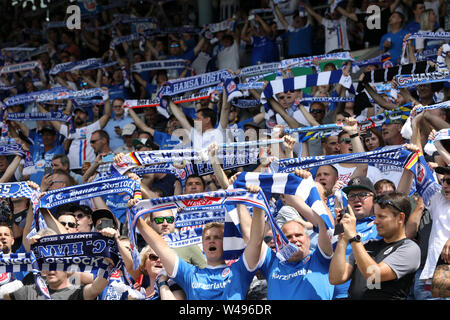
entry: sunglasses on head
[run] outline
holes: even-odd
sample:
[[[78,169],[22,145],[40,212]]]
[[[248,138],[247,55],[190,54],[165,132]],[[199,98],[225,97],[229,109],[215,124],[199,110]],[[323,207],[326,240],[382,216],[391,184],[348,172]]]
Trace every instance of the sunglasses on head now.
[[[401,212],[403,212],[403,210],[401,209],[391,201],[382,197],[376,197],[375,200],[378,205],[383,209],[388,205],[392,207],[398,211]]]
[[[64,222],[60,222],[64,227],[68,226],[70,228],[74,228],[78,225],[76,223],[70,222],[66,222],[62,221]]]
[[[174,221],[174,217],[172,216],[168,216],[164,217],[159,217],[153,218],[153,221],[157,224],[162,224],[165,219],[167,223],[173,223]]]
[[[160,257],[154,254],[149,254],[148,259],[152,261],[157,261],[159,258]]]

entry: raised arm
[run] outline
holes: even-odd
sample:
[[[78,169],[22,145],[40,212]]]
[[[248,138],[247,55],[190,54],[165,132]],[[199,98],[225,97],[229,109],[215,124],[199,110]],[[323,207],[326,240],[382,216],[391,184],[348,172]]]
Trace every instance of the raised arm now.
[[[174,268],[177,261],[178,257],[176,253],[166,242],[163,237],[154,231],[150,226],[146,224],[142,218],[139,218],[137,225],[138,230],[145,240],[160,258],[164,268],[170,276],[174,273]]]
[[[309,15],[313,17],[317,20],[319,24],[322,24],[323,17],[315,12],[312,8],[309,3],[303,3]]]
[[[169,107],[172,112],[178,120],[184,129],[188,130],[190,133],[190,131],[192,128],[192,127],[187,119],[186,115],[184,113],[179,106],[177,106],[170,98],[169,103]]]
[[[245,260],[250,271],[256,269],[262,255],[265,251],[266,247],[267,246],[263,247],[263,243],[265,224],[264,219],[265,215],[261,208],[253,207],[253,215],[251,225],[250,238],[244,251]],[[246,185],[247,189],[251,192],[255,193],[259,191],[261,188],[253,185]]]
[[[274,110],[275,111],[286,121],[290,128],[296,128],[300,127],[300,123],[299,123],[285,111],[285,110],[274,98],[270,98],[269,101],[270,104]]]
[[[128,108],[128,112],[129,114],[132,118],[137,127],[141,130],[149,133],[153,136],[154,136],[155,130],[152,128],[146,125],[146,124],[136,113],[132,108]]]
[[[104,115],[98,120],[101,128],[103,129],[105,127],[109,120],[112,114],[111,101],[110,103],[109,94],[108,88],[104,87],[103,86],[104,94],[103,98],[104,106]]]
[[[274,7],[276,15],[280,21],[283,26],[285,30],[288,30],[289,26],[289,24],[285,18],[285,17],[279,9],[277,4],[274,3]]]
[[[16,155],[13,160],[8,166],[4,173],[3,174],[0,179],[0,183],[4,183],[9,181],[14,174],[19,165],[22,158],[20,155]]]

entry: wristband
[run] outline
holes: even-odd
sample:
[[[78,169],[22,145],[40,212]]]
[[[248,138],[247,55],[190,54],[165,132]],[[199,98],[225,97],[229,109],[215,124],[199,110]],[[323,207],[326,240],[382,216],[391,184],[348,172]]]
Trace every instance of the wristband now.
[[[360,134],[356,133],[349,136],[351,138],[355,138],[359,136],[359,135]]]
[[[162,282],[157,282],[157,285],[158,289],[162,286],[166,285],[169,286],[167,281],[160,281]]]

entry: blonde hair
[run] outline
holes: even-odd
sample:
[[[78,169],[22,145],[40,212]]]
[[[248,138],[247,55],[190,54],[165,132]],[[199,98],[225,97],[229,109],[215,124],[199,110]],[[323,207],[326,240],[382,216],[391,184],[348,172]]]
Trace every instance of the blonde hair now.
[[[148,245],[146,245],[140,252],[140,258],[141,262],[138,268],[138,270],[142,272],[143,274],[148,275],[148,274],[145,268],[145,264],[148,258],[150,253],[154,253],[154,250]]]
[[[210,229],[215,228],[219,228],[223,234],[224,230],[224,225],[223,223],[215,222],[210,222],[206,224],[205,225],[202,232],[202,239],[203,239],[205,232]]]

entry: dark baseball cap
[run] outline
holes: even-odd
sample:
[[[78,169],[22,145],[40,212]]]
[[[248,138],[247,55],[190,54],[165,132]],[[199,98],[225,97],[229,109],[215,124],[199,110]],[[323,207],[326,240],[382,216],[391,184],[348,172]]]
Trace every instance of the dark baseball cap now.
[[[92,219],[94,227],[95,227],[98,220],[102,218],[107,218],[112,220],[116,230],[117,228],[118,230],[118,224],[116,219],[114,215],[110,210],[106,209],[97,209],[92,212]]]
[[[435,172],[441,174],[445,175],[449,175],[450,173],[450,166],[446,166],[448,167],[437,167],[435,168]]]
[[[369,178],[362,176],[358,177],[356,177],[351,179],[345,188],[343,188],[343,193],[348,194],[351,190],[358,189],[364,189],[376,194],[376,191],[373,185],[373,184]]]
[[[49,132],[55,135],[57,134],[57,133],[56,129],[51,126],[44,126],[43,128],[39,130],[39,133],[42,134],[45,132]]]

